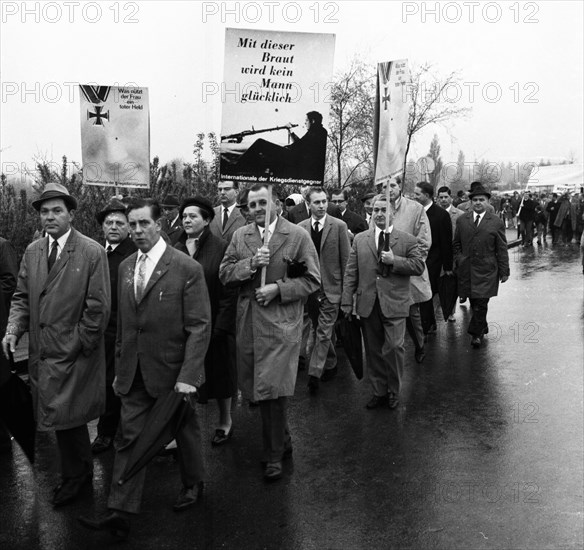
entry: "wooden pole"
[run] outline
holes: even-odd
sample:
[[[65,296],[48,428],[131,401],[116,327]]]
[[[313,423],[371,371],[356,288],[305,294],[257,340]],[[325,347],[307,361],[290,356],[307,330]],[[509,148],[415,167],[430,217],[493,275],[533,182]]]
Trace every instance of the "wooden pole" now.
[[[263,246],[267,247],[268,245],[269,234],[268,233],[270,222],[272,199],[272,185],[269,171],[267,171],[267,181],[268,199],[266,209],[265,221],[264,226]],[[265,286],[266,280],[267,266],[263,266],[261,272],[261,287]]]

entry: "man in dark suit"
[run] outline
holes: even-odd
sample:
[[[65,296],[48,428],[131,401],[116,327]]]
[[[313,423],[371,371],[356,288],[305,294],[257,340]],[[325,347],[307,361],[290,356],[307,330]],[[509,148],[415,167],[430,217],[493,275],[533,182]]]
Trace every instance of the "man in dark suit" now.
[[[246,224],[246,219],[237,206],[237,198],[239,186],[237,181],[227,180],[223,180],[218,183],[218,191],[220,203],[214,210],[215,214],[209,226],[212,233],[218,237],[229,243],[235,231],[239,228]]]
[[[353,212],[348,209],[347,206],[348,195],[346,190],[335,189],[331,191],[331,200],[330,202],[338,207],[341,213],[341,219],[346,223],[348,228],[350,241],[352,242],[355,235],[368,229],[368,225],[364,218]]]
[[[452,265],[453,261],[452,242],[452,226],[449,214],[442,208],[433,202],[434,189],[432,185],[426,182],[418,182],[415,187],[415,198],[423,207],[429,220],[431,233],[431,244],[426,260],[432,293],[432,298],[420,304],[420,313],[424,335],[437,330],[434,305],[434,297],[438,292],[438,284],[442,271],[445,276],[453,276]]]
[[[310,358],[308,388],[314,394],[318,391],[319,380],[328,381],[337,373],[335,346],[331,345],[334,328],[338,315],[342,291],[342,282],[350,249],[347,225],[342,221],[326,215],[327,201],[326,193],[322,188],[314,187],[306,195],[312,217],[297,224],[310,234],[318,254],[321,277],[321,288],[309,296],[307,306],[308,314],[312,322],[314,337],[314,344]]]
[[[306,185],[301,187],[300,191],[303,198],[303,201],[289,210],[288,211],[288,220],[292,223],[297,224],[304,220],[309,219],[311,215],[309,206],[306,197],[311,186]],[[327,214],[337,218],[341,220],[341,214],[340,209],[335,205],[328,202],[327,209]]]
[[[500,218],[493,213],[486,211],[490,194],[479,184],[468,194],[474,209],[458,218],[453,245],[458,280],[459,295],[469,297],[472,310],[472,317],[467,331],[471,336],[471,345],[475,348],[481,347],[483,335],[488,332],[487,315],[489,299],[497,295],[499,282],[505,283],[509,277],[509,261],[504,223]]]
[[[115,377],[115,347],[117,328],[117,306],[118,270],[122,261],[136,251],[136,247],[129,235],[129,227],[126,215],[126,205],[115,197],[96,216],[97,221],[101,226],[104,233],[111,288],[111,312],[109,322],[105,334],[106,370],[106,410],[100,417],[97,427],[97,436],[91,446],[93,454],[98,454],[112,447],[118,425],[120,413],[120,400],[114,393],[112,385]]]
[[[173,390],[191,401],[204,381],[204,360],[210,339],[211,319],[209,300],[202,266],[187,255],[167,245],[161,237],[160,210],[158,204],[150,199],[140,199],[129,205],[127,212],[132,237],[139,250],[122,262],[120,269],[115,391],[122,399],[121,420],[108,505],[110,511],[102,520],[80,518],[81,523],[88,528],[113,532],[120,538],[126,538],[130,530],[129,514],[139,513],[145,474],[145,468],[120,486],[118,482],[126,467],[135,442],[144,428],[150,411],[158,399],[163,397]],[[183,486],[174,506],[174,511],[180,511],[196,503],[202,492],[204,471],[203,467],[201,431],[195,409],[187,406],[187,412],[177,436],[178,458]]]
[[[383,405],[393,409],[399,404],[399,395],[404,365],[404,341],[406,322],[412,301],[410,293],[410,275],[421,275],[424,270],[424,263],[416,238],[393,227],[393,212],[385,197],[381,195],[374,201],[372,214],[375,226],[355,237],[344,277],[341,308],[346,317],[351,316],[353,309],[353,294],[357,292],[356,312],[361,318],[368,361],[366,375],[374,394],[365,407],[372,409]],[[386,211],[389,207],[389,227],[386,233]],[[385,241],[389,237],[389,249],[385,252]]]
[[[160,205],[162,209],[163,216],[161,223],[162,231],[167,235],[168,239],[172,246],[176,243],[181,234],[182,224],[179,215],[179,210],[180,204],[176,195],[168,194],[163,199]]]

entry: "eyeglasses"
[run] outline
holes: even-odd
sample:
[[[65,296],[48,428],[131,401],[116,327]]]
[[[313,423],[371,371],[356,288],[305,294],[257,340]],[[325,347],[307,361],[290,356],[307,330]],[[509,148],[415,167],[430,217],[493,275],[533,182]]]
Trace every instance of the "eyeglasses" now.
[[[347,202],[343,199],[339,200],[331,200],[330,202],[334,204],[340,204],[344,202]]]

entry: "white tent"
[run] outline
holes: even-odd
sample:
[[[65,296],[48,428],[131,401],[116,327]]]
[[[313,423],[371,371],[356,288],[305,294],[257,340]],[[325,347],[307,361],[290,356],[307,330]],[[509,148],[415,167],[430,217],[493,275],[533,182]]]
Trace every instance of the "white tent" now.
[[[584,168],[582,164],[566,164],[562,165],[537,166],[533,169],[525,190],[536,192],[554,192],[558,193],[571,192],[581,192],[581,189],[584,185]]]

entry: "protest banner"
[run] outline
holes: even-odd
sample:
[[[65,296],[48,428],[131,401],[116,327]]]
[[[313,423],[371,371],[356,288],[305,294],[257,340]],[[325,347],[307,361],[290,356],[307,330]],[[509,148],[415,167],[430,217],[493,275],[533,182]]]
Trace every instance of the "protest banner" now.
[[[395,60],[378,64],[377,77],[377,87],[375,107],[374,142],[375,172],[375,185],[383,184],[403,171],[407,138],[407,134],[410,100],[407,87],[411,82],[411,77],[407,64],[407,60]]]
[[[84,182],[90,185],[117,187],[149,188],[149,175],[150,139],[148,89],[139,87],[127,87],[80,85],[81,129],[82,157]]]
[[[321,185],[324,178],[328,119],[335,37],[331,34],[322,34],[239,29],[226,29],[224,77],[224,96],[222,118],[220,156],[220,178],[235,179],[245,182],[266,182],[279,184]]]

